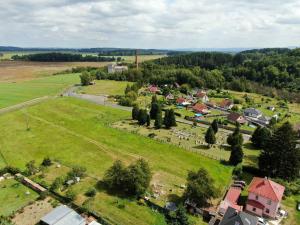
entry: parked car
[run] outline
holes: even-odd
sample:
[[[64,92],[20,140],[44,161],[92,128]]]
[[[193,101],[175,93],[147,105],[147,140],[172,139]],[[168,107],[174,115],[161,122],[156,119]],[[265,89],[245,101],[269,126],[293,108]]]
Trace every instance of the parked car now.
[[[269,225],[267,221],[264,219],[260,217],[258,217],[258,225]]]
[[[245,181],[238,180],[240,181],[234,181],[234,184],[239,184],[245,186],[246,186],[246,185]]]

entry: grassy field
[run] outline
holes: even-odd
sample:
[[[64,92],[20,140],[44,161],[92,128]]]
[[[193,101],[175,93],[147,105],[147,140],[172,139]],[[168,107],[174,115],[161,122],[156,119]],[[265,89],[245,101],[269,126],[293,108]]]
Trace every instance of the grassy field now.
[[[51,62],[33,62],[11,61],[0,61],[0,82],[11,82],[29,80],[42,77],[49,76],[55,73],[71,69],[75,67],[85,67],[89,66],[94,67],[102,67],[110,63],[106,62]]]
[[[30,130],[26,131],[26,123],[23,112],[19,111],[0,116],[0,123],[3,129],[0,135],[2,142],[1,152],[9,164],[23,168],[27,162],[34,159],[39,164],[45,156],[50,156],[67,166],[80,165],[85,166],[90,177],[101,179],[106,169],[110,167],[115,159],[120,159],[127,164],[141,157],[148,160],[153,171],[152,185],[162,184],[168,195],[170,188],[174,190],[173,194],[177,194],[176,186],[184,185],[188,170],[196,170],[202,167],[206,168],[215,180],[218,187],[221,191],[230,180],[232,168],[221,164],[216,161],[174,146],[124,131],[111,128],[110,124],[130,117],[130,113],[106,107],[102,107],[72,98],[59,98],[28,108]],[[155,221],[161,221],[161,215],[153,212],[144,206],[139,206],[136,202],[117,198],[102,191],[98,193],[95,202],[91,203],[91,207],[107,218],[112,216],[118,223],[131,224],[126,221],[133,221],[138,224],[162,224]],[[125,209],[121,210],[116,202],[125,201]],[[83,182],[82,189],[89,188],[88,183]],[[79,197],[78,201],[85,201]],[[161,196],[162,200],[166,197]]]
[[[126,87],[128,84],[132,84],[132,82],[115,81],[105,80],[96,80],[95,83],[97,84],[88,86],[80,87],[78,91],[80,93],[96,95],[124,95],[124,91]]]
[[[69,86],[80,82],[78,74],[67,74],[65,75],[59,75],[46,77],[27,81],[23,81],[11,83],[12,82],[6,82],[0,83],[0,108],[1,108],[13,105],[39,97],[46,96],[55,95],[59,93]]]
[[[0,182],[0,215],[8,216],[12,214],[16,211],[20,209],[25,206],[32,201],[34,201],[38,196],[39,195],[18,182],[12,179],[8,179],[10,180],[5,180]],[[26,192],[30,192],[27,195]]]

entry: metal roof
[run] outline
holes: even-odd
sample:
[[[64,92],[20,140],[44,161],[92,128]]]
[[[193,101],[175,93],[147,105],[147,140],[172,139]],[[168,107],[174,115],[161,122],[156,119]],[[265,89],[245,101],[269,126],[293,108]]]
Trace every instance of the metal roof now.
[[[75,211],[64,205],[60,206],[59,206],[53,210],[41,219],[41,221],[49,225],[84,225],[85,223],[85,221],[83,217],[82,217],[77,213]]]

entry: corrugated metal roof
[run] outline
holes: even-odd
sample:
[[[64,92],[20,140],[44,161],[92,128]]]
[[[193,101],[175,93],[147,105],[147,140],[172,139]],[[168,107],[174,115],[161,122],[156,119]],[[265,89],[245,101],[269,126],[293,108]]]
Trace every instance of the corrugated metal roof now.
[[[41,221],[49,225],[84,225],[85,223],[85,221],[83,217],[82,217],[77,213],[75,211],[64,205],[60,206],[59,206],[53,210],[41,219]]]

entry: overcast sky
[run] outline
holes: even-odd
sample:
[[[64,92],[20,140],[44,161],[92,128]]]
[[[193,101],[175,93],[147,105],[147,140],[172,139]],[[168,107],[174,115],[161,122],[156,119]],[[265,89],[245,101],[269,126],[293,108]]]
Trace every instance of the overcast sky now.
[[[300,46],[300,0],[1,0],[0,7],[0,45],[5,45],[27,47],[121,47],[144,48],[217,48],[240,47],[271,47]]]

